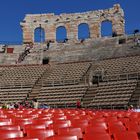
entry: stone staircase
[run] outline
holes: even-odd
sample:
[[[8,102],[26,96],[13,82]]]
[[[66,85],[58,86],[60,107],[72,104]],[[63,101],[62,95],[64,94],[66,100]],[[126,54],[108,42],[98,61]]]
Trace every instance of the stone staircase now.
[[[83,103],[83,107],[88,107],[88,106],[94,98],[97,92],[96,93],[97,87],[97,85],[93,85],[89,87],[88,88],[84,96],[83,97],[82,101]]]
[[[133,105],[134,107],[138,107],[139,106],[140,108],[140,79],[137,84],[137,86],[135,91],[130,100],[129,105]]]
[[[50,71],[51,73],[51,68],[47,68],[49,69],[46,69],[42,75],[37,81],[33,87],[30,93],[30,97],[28,98],[32,99],[38,97],[39,93],[40,93],[41,89],[43,86],[43,81],[48,75],[49,77]]]

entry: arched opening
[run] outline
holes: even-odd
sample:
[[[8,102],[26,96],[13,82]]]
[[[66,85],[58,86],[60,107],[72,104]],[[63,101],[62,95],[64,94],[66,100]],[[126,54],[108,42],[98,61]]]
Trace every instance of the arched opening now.
[[[45,42],[45,32],[43,28],[39,27],[35,29],[34,34],[34,42]]]
[[[112,36],[113,32],[112,34],[112,22],[110,21],[103,21],[101,25],[101,36],[103,37],[108,36]]]
[[[65,42],[67,39],[67,32],[65,27],[63,26],[61,26],[57,28],[56,31],[56,41],[59,42]]]
[[[83,23],[79,25],[78,28],[78,39],[86,39],[90,37],[90,33],[88,24],[84,23]]]

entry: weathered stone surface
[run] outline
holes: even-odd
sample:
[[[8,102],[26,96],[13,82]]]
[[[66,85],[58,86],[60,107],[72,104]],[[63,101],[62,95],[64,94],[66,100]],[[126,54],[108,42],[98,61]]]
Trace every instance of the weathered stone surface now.
[[[101,37],[101,31],[100,33],[101,27],[101,23],[105,21],[110,21],[112,24],[112,31],[116,33],[118,35],[122,35],[125,33],[124,24],[125,24],[124,15],[123,9],[121,8],[119,4],[116,4],[111,8],[103,10],[92,11],[81,13],[70,14],[66,14],[54,15],[53,13],[47,14],[27,14],[25,18],[21,24],[23,31],[23,42],[34,42],[34,30],[39,27],[41,26],[44,29],[45,33],[45,41],[49,40],[56,41],[56,29],[61,26],[63,26],[66,28],[67,32],[67,38],[71,40],[77,40],[78,38],[78,26],[83,23],[87,23],[89,25],[90,33],[90,38],[93,39],[100,37]]]

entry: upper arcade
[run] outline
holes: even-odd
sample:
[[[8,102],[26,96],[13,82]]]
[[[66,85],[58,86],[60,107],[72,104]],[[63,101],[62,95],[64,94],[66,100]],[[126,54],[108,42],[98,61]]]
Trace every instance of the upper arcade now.
[[[62,27],[63,27],[66,29],[67,33],[67,39],[72,40],[78,40],[78,26],[84,23],[88,25],[90,34],[89,37],[89,38],[93,39],[100,38],[101,36],[101,26],[102,22],[108,21],[112,23],[112,34],[114,34],[116,36],[124,35],[125,33],[125,25],[124,14],[123,10],[120,6],[119,4],[116,4],[111,8],[103,10],[92,11],[80,13],[70,14],[66,14],[54,15],[53,13],[47,14],[27,14],[23,21],[20,23],[23,30],[23,43],[35,42],[34,35],[34,33],[36,29],[41,27],[44,31],[45,33],[45,37],[44,41],[47,42],[47,41],[51,41],[55,42],[56,40],[56,32],[57,28]]]

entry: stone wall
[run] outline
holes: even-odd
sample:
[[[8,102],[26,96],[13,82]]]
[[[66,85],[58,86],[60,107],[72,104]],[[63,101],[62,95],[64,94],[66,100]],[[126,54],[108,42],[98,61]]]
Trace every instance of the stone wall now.
[[[135,38],[139,38],[140,40],[140,35],[129,35],[131,36],[123,35],[125,36],[111,37],[99,38],[92,40],[94,39],[88,39],[81,43],[80,41],[76,43],[75,42],[71,43],[67,42],[65,43],[61,43],[53,42],[55,43],[50,43],[50,47],[47,51],[46,47],[46,43],[42,44],[38,43],[39,44],[34,44],[34,46],[30,51],[30,52],[20,64],[41,64],[44,57],[48,57],[50,61],[50,64],[55,63],[66,63],[70,62],[89,61],[98,61],[104,59],[114,58],[118,57],[122,57],[138,55],[140,54],[140,46],[136,46],[138,45],[134,42]],[[9,48],[14,48],[14,52],[10,54],[11,53],[0,53],[0,65],[6,65],[17,64],[15,63],[18,59],[20,54],[25,51],[26,44],[22,45],[8,45]],[[125,41],[123,43],[119,43],[121,39]]]
[[[66,28],[67,32],[67,38],[74,41],[77,40],[78,40],[78,26],[83,23],[84,23],[88,24],[90,33],[90,38],[93,39],[101,37],[101,26],[102,22],[106,21],[110,21],[112,24],[112,32],[116,34],[117,36],[122,35],[125,33],[124,24],[125,24],[124,15],[123,9],[121,8],[119,4],[116,4],[111,8],[103,10],[91,11],[82,13],[66,14],[54,15],[53,13],[47,14],[27,14],[23,21],[20,23],[23,31],[23,42],[26,43],[30,42],[34,42],[34,33],[35,29],[40,27],[40,26],[44,29],[45,33],[45,40],[46,42],[50,40],[55,42],[56,40],[56,30],[57,28],[62,26]]]
[[[50,62],[50,64],[55,63],[67,63],[71,62],[90,61],[98,61],[104,59],[108,59],[113,58],[130,56],[139,55],[140,53],[140,46],[134,46],[136,45],[134,42],[134,37],[133,35],[129,36],[125,35],[126,36],[111,37],[99,38],[92,40],[93,39],[85,40],[82,44],[81,42],[77,43],[68,43],[70,42],[64,43],[56,43],[58,42],[52,43],[51,42],[50,47],[47,51],[45,44],[35,44],[31,51],[32,52],[28,55],[23,63],[26,64],[39,64],[43,61],[41,60],[46,57],[49,58]],[[126,41],[123,43],[119,43],[121,39]],[[136,37],[140,39],[140,36],[139,35]],[[43,48],[43,52],[42,50]]]

